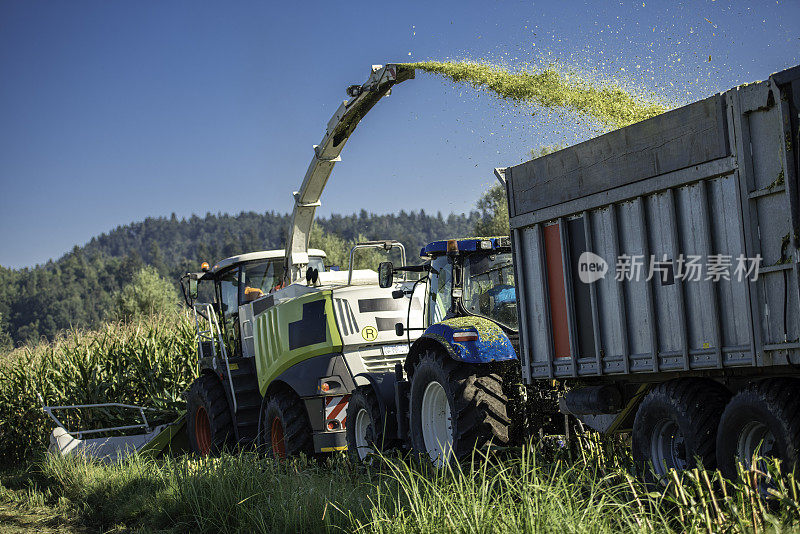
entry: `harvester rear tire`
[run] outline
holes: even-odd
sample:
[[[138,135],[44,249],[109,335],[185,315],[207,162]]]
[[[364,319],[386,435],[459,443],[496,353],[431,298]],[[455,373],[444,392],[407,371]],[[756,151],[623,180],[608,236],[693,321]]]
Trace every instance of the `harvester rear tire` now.
[[[458,461],[468,459],[474,450],[489,446],[505,446],[509,444],[512,421],[508,414],[508,400],[504,392],[502,375],[493,371],[488,364],[480,365],[456,362],[440,351],[428,350],[423,354],[415,368],[411,383],[409,412],[412,447],[419,454],[430,459],[435,465],[440,466],[454,458]],[[435,400],[443,400],[442,393],[446,399],[449,416],[447,420],[447,430],[452,440],[451,450],[446,450],[448,446],[443,444],[437,449],[435,444],[425,442],[441,433],[430,429],[437,425],[428,420],[431,412],[436,411]],[[427,425],[428,431],[422,430]]]
[[[348,402],[347,413],[346,435],[348,448],[348,455],[354,463],[367,462],[370,454],[383,451],[386,445],[384,441],[385,433],[385,419],[373,390],[369,387],[359,387],[352,394]]]
[[[310,455],[314,454],[312,431],[304,403],[300,397],[293,391],[287,388],[268,394],[264,407],[261,413],[259,440],[259,449],[264,451],[268,457],[276,459],[283,459],[304,453]]]
[[[226,394],[218,379],[212,375],[204,374],[196,379],[192,384],[187,394],[187,429],[190,446],[193,452],[202,456],[218,456],[230,443],[234,437],[232,422]]]

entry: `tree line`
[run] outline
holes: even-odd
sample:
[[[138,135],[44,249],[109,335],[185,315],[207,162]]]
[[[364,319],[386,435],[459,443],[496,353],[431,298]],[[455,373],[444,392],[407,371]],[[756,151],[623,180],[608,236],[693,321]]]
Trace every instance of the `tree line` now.
[[[205,216],[148,218],[99,235],[83,246],[77,246],[60,258],[31,268],[11,269],[0,266],[0,349],[54,337],[59,331],[69,328],[94,327],[104,321],[127,315],[136,305],[136,295],[128,288],[134,280],[149,287],[151,292],[177,291],[179,277],[185,272],[198,270],[202,261],[214,262],[229,256],[252,251],[283,248],[290,217],[286,214],[244,212],[237,215],[209,213]],[[421,247],[430,241],[474,235],[498,234],[497,229],[507,232],[508,223],[503,190],[499,185],[490,189],[477,204],[478,209],[467,214],[429,215],[422,210],[382,215],[362,211],[352,215],[336,215],[317,219],[310,245],[328,251],[328,262],[346,269],[350,247],[359,240],[396,239],[403,243],[411,261],[416,260]],[[361,262],[375,258],[367,254]],[[169,282],[159,285],[159,277]]]

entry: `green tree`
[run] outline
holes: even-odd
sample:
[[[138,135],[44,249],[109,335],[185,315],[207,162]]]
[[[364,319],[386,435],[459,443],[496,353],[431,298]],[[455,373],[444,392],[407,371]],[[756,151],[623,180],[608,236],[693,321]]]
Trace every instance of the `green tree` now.
[[[483,194],[476,204],[481,216],[475,224],[475,232],[476,236],[503,236],[510,235],[510,230],[508,208],[505,189],[502,184],[497,183],[491,187]]]
[[[116,317],[120,319],[129,319],[137,316],[148,315],[173,309],[178,303],[178,295],[171,283],[160,276],[155,268],[146,265],[133,278],[130,283],[126,285],[116,295]]]
[[[8,327],[5,319],[1,312],[0,314],[0,352],[4,352],[13,348],[13,342],[11,337],[8,331]]]

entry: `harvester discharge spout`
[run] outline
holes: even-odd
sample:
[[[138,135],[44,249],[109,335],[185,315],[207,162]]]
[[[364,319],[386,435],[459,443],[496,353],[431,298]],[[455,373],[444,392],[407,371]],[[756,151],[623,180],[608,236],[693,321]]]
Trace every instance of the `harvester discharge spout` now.
[[[371,75],[363,85],[352,85],[347,88],[347,93],[351,98],[341,104],[328,123],[325,133],[319,145],[314,145],[314,155],[303,180],[300,190],[294,193],[294,207],[286,245],[286,284],[304,277],[303,266],[308,265],[308,249],[310,233],[316,209],[320,204],[321,195],[336,162],[341,160],[340,155],[347,141],[361,120],[381,98],[390,94],[393,86],[415,76],[414,69],[401,64],[372,65]]]

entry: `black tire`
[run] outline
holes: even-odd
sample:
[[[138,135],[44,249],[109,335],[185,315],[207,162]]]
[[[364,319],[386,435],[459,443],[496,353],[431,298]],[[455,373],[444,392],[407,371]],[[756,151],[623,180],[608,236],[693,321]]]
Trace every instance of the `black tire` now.
[[[296,456],[302,453],[312,455],[314,451],[313,444],[312,431],[303,401],[293,390],[284,389],[268,394],[261,412],[259,439],[259,449],[264,451],[268,457],[279,459]]]
[[[191,450],[202,456],[218,456],[233,440],[233,429],[228,402],[225,391],[217,378],[211,375],[204,374],[193,382],[187,394],[187,431]]]
[[[347,408],[347,415],[346,436],[348,448],[348,455],[352,461],[357,463],[364,462],[367,458],[361,456],[366,452],[377,452],[385,450],[385,438],[384,416],[374,392],[371,387],[362,387],[357,389],[351,394]],[[364,437],[369,449],[365,450],[359,450],[356,435],[358,418],[362,411],[368,423]]]
[[[797,467],[800,453],[800,381],[789,378],[777,378],[764,380],[750,385],[733,396],[723,412],[717,435],[717,458],[719,467],[724,476],[734,480],[737,476],[737,462],[742,462],[746,468],[750,466],[752,455],[757,449],[762,456],[781,459],[783,472],[789,472]]]
[[[429,350],[424,353],[415,367],[411,382],[409,412],[412,447],[421,456],[429,458],[436,463],[441,463],[427,448],[423,432],[422,402],[426,389],[432,382],[436,382],[444,388],[451,415],[450,420],[452,435],[452,456],[459,461],[469,458],[473,450],[482,448],[488,445],[504,446],[509,443],[511,422],[507,409],[508,399],[504,393],[502,376],[485,365],[467,364],[456,362],[440,352]]]
[[[649,392],[640,405],[635,417],[632,435],[632,448],[633,458],[645,474],[650,474],[651,467],[659,479],[670,469],[682,470],[694,466],[698,458],[706,468],[714,469],[716,462],[716,434],[721,414],[730,395],[724,387],[714,381],[694,378],[686,378],[661,383]]]

